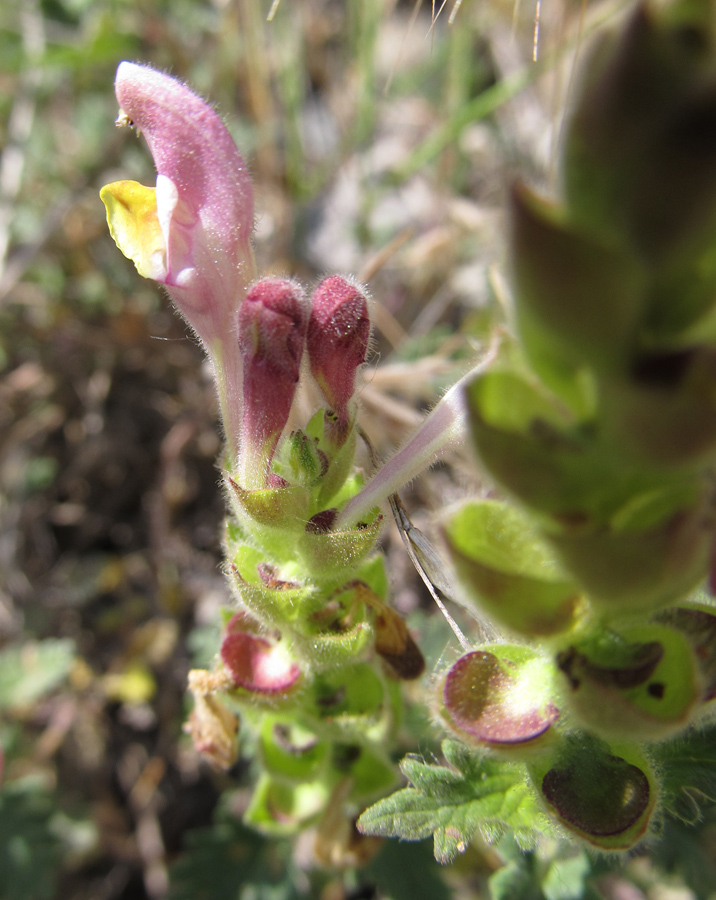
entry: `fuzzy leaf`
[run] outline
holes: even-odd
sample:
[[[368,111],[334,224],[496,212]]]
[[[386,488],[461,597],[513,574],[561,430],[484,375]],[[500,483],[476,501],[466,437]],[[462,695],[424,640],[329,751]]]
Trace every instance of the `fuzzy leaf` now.
[[[492,874],[488,880],[488,884],[491,900],[543,900],[543,895],[535,874],[531,858],[524,860],[512,860]]]
[[[427,847],[423,845],[391,841],[383,843],[383,847],[377,857],[367,865],[363,871],[366,877],[373,881],[381,888],[380,897],[389,900],[451,900],[453,893],[442,880],[441,871],[436,865]]]
[[[692,825],[701,820],[705,812],[716,804],[716,730],[713,726],[707,729],[690,732],[671,741],[657,745],[653,748],[655,760],[663,774],[662,797],[665,810],[671,815],[685,823]]]
[[[357,823],[360,832],[416,841],[434,835],[434,855],[441,864],[449,862],[459,853],[463,852],[478,831],[486,841],[495,841],[508,827],[521,837],[523,843],[533,842],[538,832],[548,828],[527,785],[523,768],[519,765],[484,757],[468,778],[458,771],[438,765],[427,764],[413,757],[407,757],[400,767],[413,784],[378,802],[364,812]],[[446,755],[455,758],[454,742],[445,742]]]
[[[279,900],[309,900],[308,888],[299,888],[297,874],[290,856],[289,842],[267,841],[255,831],[245,827],[227,808],[221,807],[212,826],[188,831],[185,851],[171,867],[169,900],[237,900],[249,896]]]
[[[442,744],[442,752],[448,764],[458,771],[465,780],[469,781],[477,779],[481,776],[484,758],[484,754],[460,741],[445,739]]]

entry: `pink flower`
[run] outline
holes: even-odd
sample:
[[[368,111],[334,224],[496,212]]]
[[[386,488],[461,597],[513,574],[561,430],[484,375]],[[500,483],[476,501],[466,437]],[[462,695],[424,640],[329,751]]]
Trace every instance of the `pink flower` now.
[[[121,250],[134,261],[139,273],[165,285],[174,303],[202,341],[215,366],[224,421],[230,448],[236,450],[240,409],[240,381],[235,314],[256,274],[251,241],[254,215],[252,190],[245,164],[221,119],[205,102],[177,80],[148,67],[122,61],[117,71],[115,88],[122,115],[145,136],[158,172],[155,189],[124,180],[104,187],[101,192],[111,232]]]

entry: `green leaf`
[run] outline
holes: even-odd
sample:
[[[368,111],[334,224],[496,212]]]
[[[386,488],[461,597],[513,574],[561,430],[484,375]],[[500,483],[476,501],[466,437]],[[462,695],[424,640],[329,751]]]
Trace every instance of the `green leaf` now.
[[[16,708],[28,706],[57,686],[68,674],[74,658],[74,642],[68,639],[48,639],[41,642],[28,642],[21,646],[11,646],[0,652],[0,709]]]
[[[256,616],[265,622],[280,627],[291,621],[309,616],[324,601],[311,586],[303,586],[284,578],[280,568],[275,568],[275,585],[265,583],[260,576],[259,567],[267,561],[263,552],[247,544],[242,544],[230,551],[231,567],[230,574],[235,590],[247,608]]]
[[[254,831],[247,828],[225,810],[220,810],[213,827],[197,829],[188,833],[185,851],[170,870],[170,883],[169,900],[238,900],[251,896],[261,900],[308,900],[309,894],[296,887],[298,880],[291,858],[290,845],[282,841],[267,841]]]
[[[584,894],[585,882],[591,871],[591,864],[585,852],[563,859],[556,859],[552,861],[542,881],[542,890],[546,900],[580,900]]]
[[[279,778],[294,781],[310,780],[319,776],[324,766],[328,750],[327,742],[318,740],[317,736],[289,716],[272,716],[266,713],[261,723],[260,747],[262,761],[267,772]]]
[[[311,688],[310,696],[306,700],[305,709],[319,721],[340,724],[356,723],[362,721],[366,726],[381,714],[386,699],[384,686],[380,678],[368,663],[359,663],[355,665],[331,672],[324,672],[317,676]]]
[[[458,803],[470,800],[472,796],[470,786],[459,772],[442,766],[425,763],[421,758],[411,754],[405,757],[400,764],[401,771],[409,781],[413,787],[432,799],[445,803]]]
[[[701,820],[707,810],[713,809],[716,804],[716,728],[712,726],[707,729],[697,731],[693,730],[673,740],[652,747],[652,754],[662,776],[662,802],[667,813],[685,823],[692,825]]]
[[[643,310],[645,274],[640,262],[619,248],[601,243],[569,223],[563,209],[545,201],[523,186],[518,186],[512,193],[512,230],[516,291],[516,310],[523,344],[533,363],[547,383],[557,390],[557,385],[550,382],[549,373],[554,357],[566,359],[575,369],[586,361],[601,371],[620,371]]]
[[[442,742],[442,752],[448,764],[458,771],[466,781],[471,781],[481,777],[484,754],[459,741],[447,739]]]
[[[463,852],[478,831],[486,841],[493,842],[508,828],[520,835],[524,843],[535,842],[538,832],[550,829],[528,785],[524,770],[521,765],[483,757],[468,779],[458,771],[438,765],[428,764],[409,756],[400,765],[413,784],[382,800],[364,812],[358,821],[358,827],[362,832],[414,841],[433,835],[435,858],[442,863],[450,862],[458,853]],[[454,759],[458,756],[452,742],[444,742],[448,754]]]
[[[624,629],[619,632],[596,630],[558,656],[558,663],[572,686],[568,697],[572,710],[585,726],[599,734],[620,736],[626,739],[658,739],[670,735],[685,725],[701,696],[702,685],[696,670],[696,662],[688,638],[674,629],[660,624],[648,624]]]
[[[567,829],[594,847],[607,852],[629,850],[645,836],[659,795],[653,768],[636,743],[622,742],[608,744],[585,732],[564,735],[553,756],[545,755],[528,760],[527,765],[531,778],[549,810]]]
[[[530,856],[510,861],[491,875],[488,881],[488,886],[491,900],[544,900],[534,869],[533,858]]]
[[[450,900],[452,893],[443,881],[433,858],[426,846],[401,842],[385,842],[380,853],[363,871],[366,877],[375,881],[381,890],[380,897],[386,900]]]
[[[55,810],[50,796],[29,781],[11,783],[5,786],[0,794],[0,896],[7,900],[48,900],[55,896],[55,885],[62,857],[62,843],[52,831],[51,819]]]
[[[339,578],[343,575],[351,574],[374,549],[381,530],[383,517],[379,514],[373,520],[360,526],[341,531],[330,531],[323,533],[305,531],[299,539],[297,550],[307,570],[315,580]]]
[[[340,771],[345,767],[348,771],[352,780],[351,798],[366,800],[373,797],[379,796],[395,786],[399,779],[396,767],[366,748],[361,748],[360,752],[356,759],[347,767],[340,765],[341,759],[334,760],[334,766]],[[354,751],[351,745],[347,745],[347,754],[350,759]],[[340,750],[340,744],[336,749]]]

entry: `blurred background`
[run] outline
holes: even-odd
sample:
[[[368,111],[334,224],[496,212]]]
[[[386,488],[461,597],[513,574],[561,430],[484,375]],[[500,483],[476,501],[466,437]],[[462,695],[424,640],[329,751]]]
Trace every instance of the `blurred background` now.
[[[156,285],[142,280],[109,238],[98,188],[121,177],[154,184],[153,163],[140,137],[115,127],[114,71],[122,58],[151,63],[186,81],[219,109],[251,168],[256,194],[256,249],[261,270],[314,283],[327,272],[353,273],[368,284],[374,300],[375,345],[362,390],[362,423],[381,456],[398,444],[445,389],[478,357],[502,311],[506,290],[502,265],[505,191],[516,176],[553,188],[560,127],[582,38],[619,7],[553,0],[540,5],[458,0],[141,0],[5,0],[0,7],[0,748],[0,899],[5,900],[289,900],[436,900],[480,896],[673,900],[716,896],[716,827],[707,820],[698,831],[674,830],[656,865],[646,851],[623,865],[586,862],[582,853],[549,882],[545,874],[562,851],[552,848],[529,858],[475,845],[446,872],[433,863],[430,844],[387,843],[363,870],[325,871],[316,867],[309,841],[268,843],[239,824],[251,778],[250,745],[232,772],[217,774],[198,758],[183,730],[187,670],[210,663],[218,645],[218,609],[230,600],[220,569],[223,504],[215,461],[221,445],[212,383],[200,349]],[[397,532],[386,533],[395,603],[421,635],[430,660],[458,651],[405,557]],[[408,490],[404,498],[416,523],[426,530],[439,507],[478,484],[472,463],[458,454]],[[440,735],[419,721],[405,748],[436,753]]]

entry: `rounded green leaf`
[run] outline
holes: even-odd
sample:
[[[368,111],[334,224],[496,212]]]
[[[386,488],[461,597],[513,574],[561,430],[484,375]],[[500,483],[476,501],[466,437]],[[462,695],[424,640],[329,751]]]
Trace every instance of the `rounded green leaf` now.
[[[602,392],[602,409],[605,430],[624,453],[646,465],[670,469],[681,466],[702,464],[713,460],[716,450],[716,404],[711,388],[716,370],[716,352],[712,347],[702,346],[684,349],[680,346],[633,359],[629,378],[604,382]]]
[[[575,366],[586,362],[600,370],[621,371],[645,306],[645,272],[637,259],[580,232],[566,220],[565,211],[543,201],[521,184],[512,193],[512,239],[516,308],[521,337],[526,350],[540,373],[551,357],[567,356]]]
[[[329,798],[329,787],[321,781],[303,782],[299,784],[293,784],[265,773],[260,777],[243,820],[251,826],[266,835],[278,837],[292,835],[322,812]]]
[[[303,531],[297,544],[297,549],[313,578],[337,578],[354,570],[374,549],[380,533],[383,517],[379,514],[368,523],[362,523],[358,526],[342,531],[323,530],[319,528]]]
[[[324,630],[302,630],[293,634],[292,646],[298,656],[314,671],[324,671],[334,669],[350,663],[362,655],[372,641],[373,629],[369,621],[364,618],[341,630],[331,631],[329,627]]]
[[[310,690],[310,696],[306,702],[306,709],[323,723],[330,724],[356,726],[359,719],[364,719],[368,725],[376,720],[382,713],[386,698],[386,693],[381,678],[372,666],[366,663],[359,663],[352,666],[319,674],[315,679]]]
[[[231,559],[229,574],[234,588],[244,605],[262,621],[280,628],[286,623],[311,614],[322,601],[314,587],[310,585],[305,587],[283,578],[279,570],[267,565],[263,552],[247,544],[243,544],[236,548]]]
[[[534,510],[571,521],[588,522],[606,520],[635,494],[651,489],[655,482],[655,474],[643,466],[627,465],[614,451],[599,445],[591,428],[576,423],[547,391],[516,373],[498,370],[479,375],[468,385],[465,395],[470,429],[476,451],[494,478]]]
[[[281,487],[250,490],[243,489],[233,478],[227,476],[228,494],[237,517],[251,533],[263,527],[271,527],[283,530],[298,530],[306,517],[310,499],[308,491],[303,486],[287,484]]]

